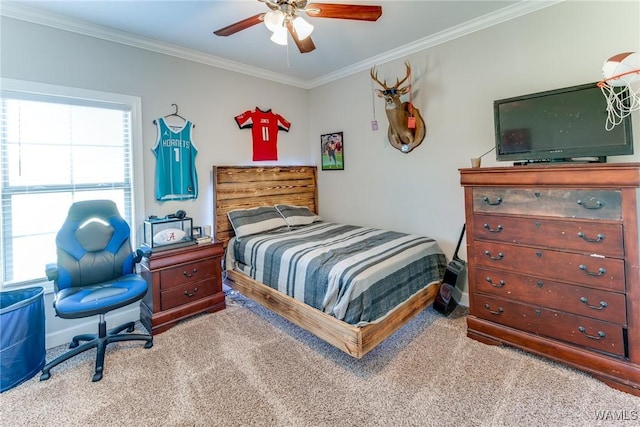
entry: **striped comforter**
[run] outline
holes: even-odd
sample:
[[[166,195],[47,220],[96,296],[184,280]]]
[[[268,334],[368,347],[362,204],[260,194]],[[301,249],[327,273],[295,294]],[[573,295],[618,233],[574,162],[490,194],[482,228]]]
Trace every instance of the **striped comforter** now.
[[[431,238],[370,228],[366,228],[327,222],[319,222],[285,231],[273,232],[232,239],[229,243],[226,258],[226,268],[239,271],[262,283],[350,324],[361,325],[375,321],[417,292],[433,282],[441,280],[446,268],[446,259],[436,241]]]

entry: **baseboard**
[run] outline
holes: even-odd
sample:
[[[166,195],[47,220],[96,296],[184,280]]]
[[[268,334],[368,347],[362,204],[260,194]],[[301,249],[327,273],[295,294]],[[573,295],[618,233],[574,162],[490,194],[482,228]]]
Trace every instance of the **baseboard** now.
[[[54,322],[48,322],[45,346],[47,349],[70,343],[73,337],[80,334],[97,333],[98,329],[99,316],[93,316],[88,318],[71,320],[55,318]],[[140,308],[139,301],[138,302],[106,314],[107,329],[110,329],[121,324],[131,321],[138,321],[140,318]],[[52,327],[50,331],[49,325],[52,323],[58,327]]]
[[[467,307],[469,307],[469,296],[468,292],[462,292],[459,288],[455,288],[453,294],[454,299],[459,303],[457,304]]]

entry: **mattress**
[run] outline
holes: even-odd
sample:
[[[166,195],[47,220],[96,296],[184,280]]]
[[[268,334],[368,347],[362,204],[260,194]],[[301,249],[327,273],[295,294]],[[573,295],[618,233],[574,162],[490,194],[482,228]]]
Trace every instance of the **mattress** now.
[[[440,283],[446,269],[446,258],[436,241],[429,237],[371,228],[322,221],[307,225],[232,239],[227,248],[225,263],[227,269],[233,269],[247,275],[253,279],[350,324],[359,326],[376,321],[424,287]]]

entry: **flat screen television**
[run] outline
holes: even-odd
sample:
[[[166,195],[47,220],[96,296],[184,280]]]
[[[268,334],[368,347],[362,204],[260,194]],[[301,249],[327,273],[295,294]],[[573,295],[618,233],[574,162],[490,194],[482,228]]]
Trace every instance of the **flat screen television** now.
[[[631,116],[627,116],[622,123],[607,132],[605,125],[607,118],[607,102],[596,82],[526,95],[494,101],[494,114],[496,154],[497,161],[551,162],[574,161],[606,161],[607,156],[633,154],[633,142]]]

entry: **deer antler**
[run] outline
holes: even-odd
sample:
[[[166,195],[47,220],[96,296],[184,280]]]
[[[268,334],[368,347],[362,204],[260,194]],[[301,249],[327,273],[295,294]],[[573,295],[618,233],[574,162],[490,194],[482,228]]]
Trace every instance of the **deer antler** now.
[[[388,90],[389,89],[386,84],[386,79],[383,84],[377,77],[377,72],[375,68],[375,66],[373,66],[370,71],[371,78],[386,90]]]
[[[396,84],[391,88],[388,87],[386,83],[386,79],[382,83],[377,77],[377,71],[375,68],[375,66],[371,68],[370,73],[372,79],[382,86],[385,90],[394,89],[398,90],[399,86],[405,82],[410,76],[411,72],[411,68],[409,63],[405,62],[406,69],[406,73],[405,77],[401,80],[396,78]]]
[[[411,73],[411,69],[410,65],[407,60],[407,62],[405,62],[406,70],[406,76],[401,80],[400,80],[397,79],[396,85],[395,83],[394,89],[398,89],[398,87],[408,79]]]

